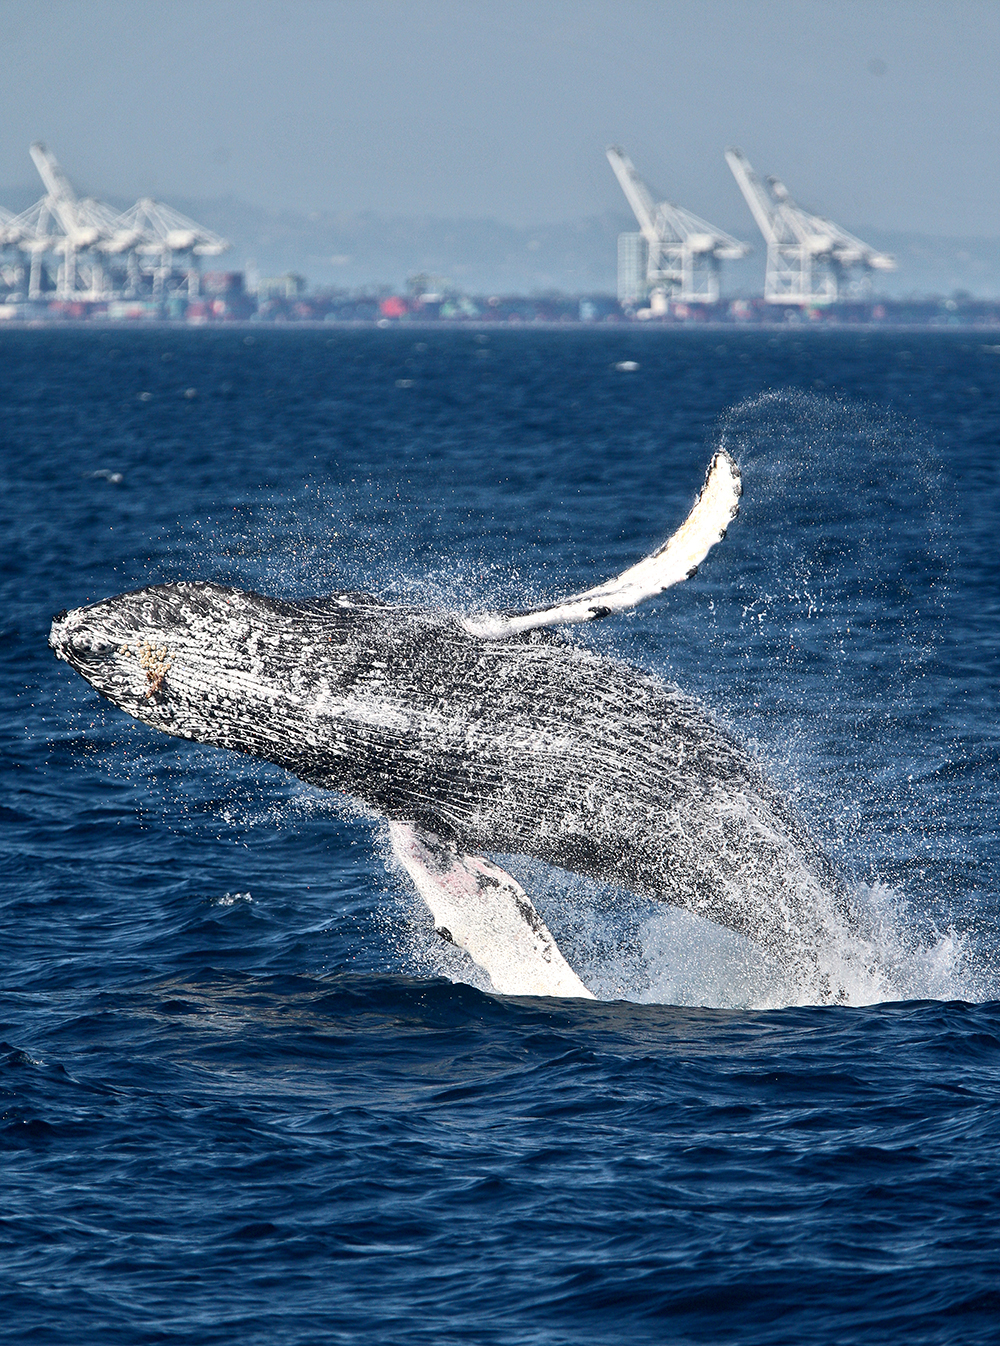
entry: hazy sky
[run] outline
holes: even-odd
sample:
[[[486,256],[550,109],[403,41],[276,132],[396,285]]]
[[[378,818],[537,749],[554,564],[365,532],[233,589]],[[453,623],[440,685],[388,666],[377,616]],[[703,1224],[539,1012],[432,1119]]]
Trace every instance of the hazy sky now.
[[[33,182],[28,142],[47,141],[81,191],[119,196],[212,197],[231,194],[268,208],[494,218],[523,226],[627,209],[602,151],[621,142],[659,193],[748,238],[754,228],[721,155],[726,144],[741,145],[760,172],[780,175],[798,199],[849,226],[1000,237],[1000,2],[994,0],[575,0],[164,0],[1,0],[0,185]]]

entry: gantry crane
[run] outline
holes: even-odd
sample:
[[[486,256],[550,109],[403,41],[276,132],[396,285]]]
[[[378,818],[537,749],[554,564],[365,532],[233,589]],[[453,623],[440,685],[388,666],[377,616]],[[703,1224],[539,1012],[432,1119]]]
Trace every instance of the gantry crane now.
[[[199,274],[195,258],[219,255],[231,246],[227,240],[165,204],[150,198],[142,198],[128,211],[118,218],[117,223],[122,239],[135,238],[138,243],[124,245],[129,251],[129,286],[134,289],[138,287],[140,272],[152,275],[153,297],[161,298],[174,267],[175,253],[186,254],[192,261],[187,269],[188,295],[193,298],[199,291]]]
[[[78,200],[72,187],[55,158],[40,141],[30,146],[30,153],[46,189],[45,213],[39,207],[39,227],[30,241],[34,271],[36,258],[49,249],[63,253],[59,269],[56,293],[59,298],[104,298],[104,278],[100,262],[91,250],[107,236],[113,220],[113,213],[93,200]],[[78,256],[81,252],[89,254],[82,295],[78,281]],[[57,221],[62,231],[61,236],[49,234],[47,225]]]
[[[13,247],[29,256],[29,271],[28,298],[39,299],[43,292],[42,266],[45,253],[56,250],[63,238],[58,219],[54,216],[54,208],[50,196],[45,196],[26,210],[8,219],[3,229],[3,243],[5,247]]]
[[[18,292],[23,288],[23,266],[16,261],[12,263],[0,255],[0,281],[9,291]],[[0,254],[12,245],[16,245],[18,233],[17,227],[11,227],[16,218],[13,213],[0,206]]]
[[[847,296],[851,270],[861,269],[863,286],[869,286],[872,270],[895,270],[895,261],[890,255],[879,252],[828,219],[812,213],[797,205],[777,178],[760,179],[741,150],[732,147],[724,155],[767,245],[765,300],[773,304],[804,305],[827,305]]]
[[[79,198],[52,153],[38,141],[29,148],[47,194],[19,216],[0,209],[0,249],[15,248],[30,257],[28,299],[37,301],[45,296],[43,261],[47,252],[61,256],[54,297],[64,300],[95,300],[139,296],[146,281],[155,299],[163,298],[174,269],[175,253],[189,257],[186,279],[189,296],[199,292],[198,257],[218,255],[229,247],[227,240],[159,202],[144,198],[128,211],[120,214],[98,200]],[[0,271],[8,290],[21,290],[23,267],[2,265]],[[106,266],[119,274],[123,268],[122,260],[113,266],[114,258],[124,258],[125,277],[106,275]],[[121,287],[112,289],[111,278]]]
[[[719,262],[743,258],[750,250],[748,246],[685,209],[665,201],[657,202],[621,147],[608,147],[607,157],[638,222],[646,247],[646,284],[653,308],[665,308],[665,301],[672,298],[687,303],[715,303],[719,297]]]

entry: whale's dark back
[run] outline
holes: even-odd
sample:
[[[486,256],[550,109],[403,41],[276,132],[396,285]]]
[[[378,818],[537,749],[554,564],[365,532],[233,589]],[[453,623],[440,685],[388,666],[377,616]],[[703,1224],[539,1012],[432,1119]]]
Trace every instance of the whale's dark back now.
[[[720,726],[694,698],[619,661],[599,657],[547,632],[496,642],[470,636],[450,617],[358,601],[348,612],[340,599],[273,604],[276,621],[326,636],[342,699],[351,702],[354,731],[348,746],[332,717],[327,740],[291,764],[287,752],[278,759],[310,784],[347,791],[390,817],[411,820],[455,840],[466,850],[527,854],[568,869],[648,893],[698,912],[767,944],[776,926],[801,925],[815,916],[817,885],[836,890],[829,865],[794,814],[733,735]]]

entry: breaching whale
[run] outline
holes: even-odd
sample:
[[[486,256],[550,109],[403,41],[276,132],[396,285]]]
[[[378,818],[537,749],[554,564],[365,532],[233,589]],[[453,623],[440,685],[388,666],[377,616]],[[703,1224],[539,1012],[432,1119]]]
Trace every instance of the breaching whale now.
[[[432,912],[438,933],[466,950],[504,994],[590,996],[522,887],[486,855],[520,854],[658,898],[720,923],[778,956],[794,943],[798,957],[816,943],[837,903],[838,886],[824,855],[752,758],[690,695],[628,665],[571,644],[546,628],[598,618],[632,606],[693,574],[738,512],[742,484],[735,461],[719,450],[689,517],[661,548],[613,580],[547,607],[469,617],[402,606],[347,592],[309,599],[278,599],[209,582],[162,583],[56,615],[48,638],[52,649],[117,706],[154,729],[276,763],[311,785],[346,793],[388,819],[393,850]],[[820,984],[821,998],[837,991]]]

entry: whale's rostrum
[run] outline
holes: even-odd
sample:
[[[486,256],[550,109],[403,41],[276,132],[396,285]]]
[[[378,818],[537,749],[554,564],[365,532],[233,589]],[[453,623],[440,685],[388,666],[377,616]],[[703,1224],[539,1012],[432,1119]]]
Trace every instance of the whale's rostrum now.
[[[521,854],[673,903],[750,938],[774,956],[808,957],[840,920],[841,889],[820,849],[742,746],[692,698],[673,685],[559,639],[544,627],[618,611],[688,576],[723,534],[737,511],[741,482],[734,462],[720,451],[687,522],[656,553],[609,583],[542,609],[465,618],[345,593],[310,599],[279,599],[206,581],[159,584],[57,615],[50,633],[51,648],[116,705],[154,729],[275,762],[311,785],[349,794],[388,819],[395,853],[431,910],[439,933],[467,950],[502,993],[588,996],[525,891],[486,854]],[[815,968],[816,995],[837,996]]]

